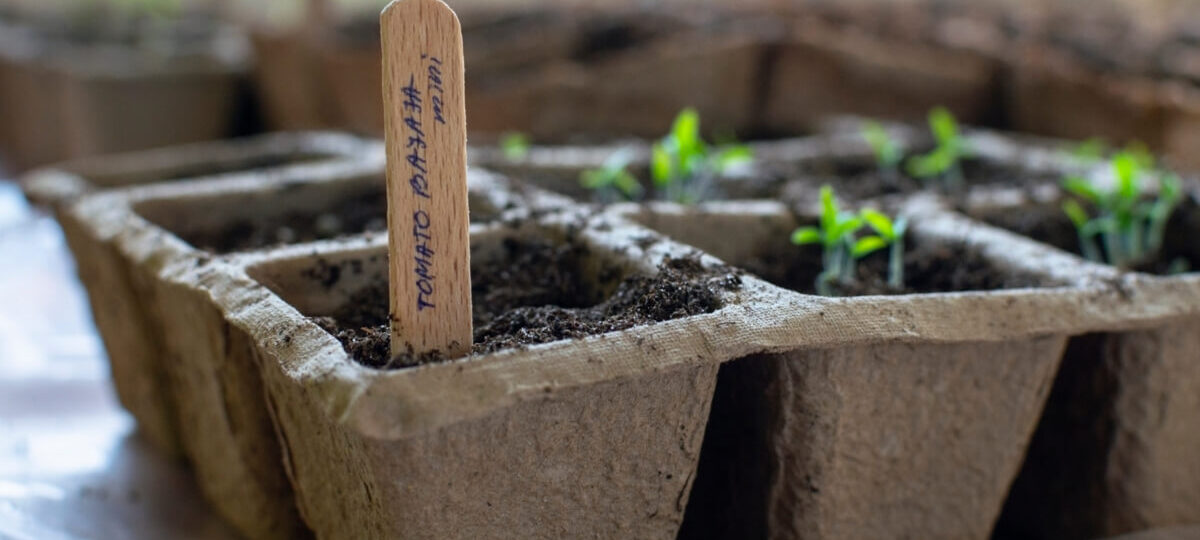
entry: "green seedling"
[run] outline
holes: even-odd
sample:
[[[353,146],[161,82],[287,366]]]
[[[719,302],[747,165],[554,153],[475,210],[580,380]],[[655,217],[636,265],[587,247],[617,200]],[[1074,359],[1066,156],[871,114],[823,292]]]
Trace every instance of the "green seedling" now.
[[[1070,155],[1075,158],[1086,163],[1092,163],[1101,161],[1110,153],[1110,149],[1107,143],[1102,139],[1093,137],[1079,143],[1070,151]]]
[[[520,132],[506,132],[501,135],[499,143],[504,157],[509,161],[520,161],[528,154],[530,143],[528,136]]]
[[[960,161],[969,155],[969,150],[959,131],[958,123],[950,112],[943,107],[936,107],[929,114],[928,122],[937,145],[932,151],[926,154],[915,156],[908,161],[907,168],[909,174],[922,180],[940,179],[944,188],[950,190],[963,188],[963,178]]]
[[[860,213],[866,224],[872,228],[883,243],[882,247],[889,247],[888,285],[893,289],[899,290],[903,288],[904,280],[904,238],[907,227],[907,220],[903,218],[893,220],[884,214],[873,209],[864,209]]]
[[[1065,178],[1063,187],[1077,198],[1064,201],[1062,209],[1076,228],[1082,253],[1087,259],[1127,269],[1152,260],[1161,250],[1167,222],[1183,197],[1179,178],[1173,174],[1153,171],[1153,158],[1146,152],[1125,150],[1114,155],[1110,162],[1116,183],[1112,189],[1104,189],[1083,178],[1076,176]],[[1154,200],[1144,200],[1142,183],[1147,179],[1156,176],[1158,180],[1158,192]],[[1080,201],[1094,208],[1097,214],[1091,216]]]
[[[874,211],[860,214],[841,210],[830,186],[824,185],[820,191],[822,210],[818,225],[798,228],[792,233],[791,242],[796,245],[821,245],[823,270],[816,279],[815,286],[817,293],[826,296],[834,296],[834,283],[850,283],[856,278],[858,260],[889,245],[893,246],[893,257],[902,261],[902,252],[894,251],[903,248],[903,221],[898,228],[885,216]],[[859,237],[858,233],[865,223],[881,234]],[[901,269],[896,273],[889,272],[889,285],[893,280],[902,281],[902,263]]]
[[[704,199],[712,189],[716,178],[735,166],[745,164],[753,160],[753,152],[746,145],[729,145],[712,151],[700,136],[700,117],[694,109],[688,108],[680,112],[674,122],[670,133],[653,146],[651,160],[651,175],[655,186],[661,190],[667,200],[690,205]]]
[[[860,134],[871,148],[875,157],[876,163],[880,171],[886,174],[894,174],[898,171],[898,167],[904,156],[900,147],[879,123],[874,121],[869,121],[864,124]]]
[[[627,169],[632,157],[629,149],[621,148],[608,157],[602,167],[583,171],[580,177],[580,182],[582,186],[592,191],[598,202],[609,203],[625,200],[635,201],[641,199],[644,191],[642,186]]]

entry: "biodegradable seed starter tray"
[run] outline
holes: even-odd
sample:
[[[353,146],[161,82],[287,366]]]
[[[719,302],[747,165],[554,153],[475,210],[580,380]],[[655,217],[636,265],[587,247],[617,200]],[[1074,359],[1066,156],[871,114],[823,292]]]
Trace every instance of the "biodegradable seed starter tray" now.
[[[1118,499],[1148,509],[1104,532],[1197,519],[1183,504],[1198,476],[1179,464],[1193,435],[1186,422],[1188,393],[1166,387],[1190,385],[1181,341],[1200,312],[1196,276],[1158,277],[1121,272],[977,220],[979,193],[1009,189],[1018,197],[1055,197],[1055,174],[1092,171],[1048,147],[989,133],[972,134],[980,154],[1007,167],[1012,181],[972,186],[946,198],[929,189],[864,196],[848,204],[879,206],[910,219],[905,268],[913,280],[904,290],[871,289],[868,296],[820,297],[811,292],[821,253],[789,244],[792,230],[818,220],[810,192],[826,178],[813,163],[864,159],[870,150],[845,133],[762,144],[754,169],[719,181],[731,197],[694,206],[663,203],[593,205],[544,190],[579,195],[578,173],[603,162],[610,149],[536,149],[512,162],[489,150],[472,151],[469,190],[474,341],[471,355],[455,360],[391,357],[387,327],[387,237],[381,231],[384,162],[379,144],[365,143],[339,158],[195,179],[163,172],[194,154],[160,150],[139,169],[131,156],[91,164],[129,175],[102,182],[82,169],[45,170],[28,179],[27,191],[56,205],[90,294],[121,398],[153,441],[189,460],[207,497],[242,533],[252,537],[493,537],[735,537],[746,536],[988,538],[1015,479],[1046,490],[1025,450],[1048,427],[1068,362],[1113,363],[1117,380],[1166,404],[1159,417],[1138,417],[1136,404],[1115,406],[1120,427],[1140,436],[1125,452],[1138,464],[1129,481],[1153,497]],[[864,258],[861,276],[882,268]],[[929,142],[906,136],[914,149]]]

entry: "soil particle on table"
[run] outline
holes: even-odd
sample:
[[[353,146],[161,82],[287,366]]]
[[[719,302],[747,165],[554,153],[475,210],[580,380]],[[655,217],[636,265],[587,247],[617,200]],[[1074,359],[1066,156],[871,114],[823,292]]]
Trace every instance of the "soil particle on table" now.
[[[679,258],[664,258],[655,275],[628,274],[613,264],[588,273],[585,265],[596,262],[585,245],[577,242],[555,243],[540,238],[506,239],[502,257],[486,260],[479,258],[472,260],[472,284],[474,339],[473,353],[480,354],[505,349],[624,330],[631,327],[715,311],[721,307],[721,291],[740,289],[741,281],[737,272],[727,268],[705,269],[696,255]],[[336,337],[352,357],[365,365],[382,368],[398,368],[443,360],[439,353],[391,358],[386,284],[380,280],[355,294],[344,308],[330,315],[311,319]]]
[[[944,292],[981,291],[1038,286],[1039,280],[1031,275],[1001,270],[975,250],[964,245],[951,243],[915,242],[910,238],[906,242],[904,261],[905,282],[902,289],[891,288],[887,283],[888,253],[886,249],[878,251],[859,261],[857,268],[857,279],[850,283],[836,283],[832,286],[838,296],[891,295]],[[747,262],[743,267],[771,283],[807,294],[816,294],[815,282],[823,267],[820,246],[802,246],[782,253],[766,255]]]

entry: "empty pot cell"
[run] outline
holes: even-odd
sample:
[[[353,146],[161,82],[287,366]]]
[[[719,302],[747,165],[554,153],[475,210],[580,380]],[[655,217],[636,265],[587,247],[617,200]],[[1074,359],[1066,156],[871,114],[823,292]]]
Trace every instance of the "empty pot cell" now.
[[[972,217],[1077,255],[1083,256],[1081,241],[1076,228],[1063,210],[1060,199],[1023,200],[1015,206],[1002,205],[988,206],[981,205],[969,211]],[[1168,275],[1200,270],[1200,246],[1193,240],[1200,229],[1200,207],[1194,198],[1189,196],[1176,208],[1166,225],[1160,252],[1151,259],[1137,263],[1130,269],[1160,275]],[[1097,237],[1096,245],[1103,260],[1096,262],[1107,262],[1105,242]]]
[[[235,173],[260,174],[308,164],[360,157],[364,150],[362,141],[354,137],[330,133],[291,133],[268,135],[234,141],[209,142],[75,160],[64,163],[58,168],[34,172],[24,180],[26,192],[36,202],[50,204],[67,197],[94,190],[218,176]]]
[[[738,537],[743,531],[765,531],[768,537],[867,538],[900,536],[918,538],[987,538],[1022,459],[1071,329],[1046,324],[1048,320],[1069,320],[1078,298],[1066,272],[1050,273],[1045,268],[1071,264],[1073,259],[998,231],[976,227],[959,217],[930,210],[914,213],[906,265],[910,281],[903,292],[883,287],[882,265],[868,258],[860,263],[859,289],[840,292],[891,295],[839,298],[793,295],[799,306],[757,316],[782,318],[772,352],[722,364],[696,482],[683,525],[684,537]],[[715,255],[793,290],[809,293],[821,265],[819,249],[812,253],[790,243],[790,232],[803,222],[779,204],[730,202],[687,208],[671,205],[632,206],[614,209],[679,241],[713,249]]]
[[[573,232],[526,227],[517,231],[503,229],[472,237],[472,293],[475,354],[606,333],[682,317],[713,312],[722,306],[722,292],[738,289],[741,280],[729,270],[704,270],[697,257],[666,258],[653,275],[633,271],[612,254],[595,251],[586,239]],[[358,362],[371,367],[394,368],[442,360],[437,354],[391,360],[387,313],[386,252],[380,251],[341,259],[320,258],[297,265],[288,265],[286,274],[275,270],[255,270],[257,277],[342,342],[348,353]]]
[[[274,246],[308,242],[386,230],[386,199],[384,178],[376,173],[332,182],[304,183],[284,183],[250,192],[229,192],[149,200],[136,204],[135,211],[149,221],[173,233],[192,246],[216,254],[257,250]],[[499,212],[484,195],[473,192],[467,195],[472,223],[498,218]]]

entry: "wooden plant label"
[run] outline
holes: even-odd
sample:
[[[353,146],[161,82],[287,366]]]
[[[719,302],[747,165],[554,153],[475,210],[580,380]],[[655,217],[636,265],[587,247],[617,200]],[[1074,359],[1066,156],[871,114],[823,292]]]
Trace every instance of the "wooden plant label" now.
[[[466,126],[464,96],[464,65],[460,22],[452,10],[440,0],[394,0],[381,12],[381,24],[388,210],[391,355],[438,352],[450,358],[469,354],[472,342],[469,231],[466,172]]]

